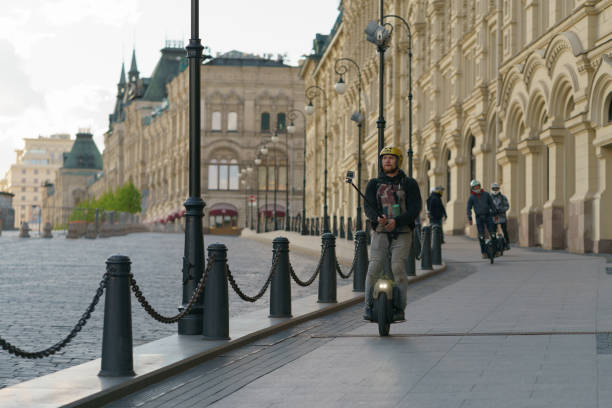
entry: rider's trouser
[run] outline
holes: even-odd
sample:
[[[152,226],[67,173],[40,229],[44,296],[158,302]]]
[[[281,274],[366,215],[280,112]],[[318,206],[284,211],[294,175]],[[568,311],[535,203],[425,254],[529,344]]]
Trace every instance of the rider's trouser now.
[[[489,232],[490,236],[493,241],[495,241],[496,229],[491,217],[487,216],[477,215],[476,220],[477,228],[479,236],[479,240],[481,249],[481,253],[486,253],[485,244],[485,227]]]
[[[384,276],[384,264],[391,259],[391,270],[393,278],[401,293],[401,303],[402,311],[406,306],[406,297],[408,286],[408,281],[405,269],[408,261],[410,248],[412,244],[412,231],[397,234],[397,238],[389,239],[390,234],[373,231],[371,245],[369,262],[365,285],[365,302],[366,306],[372,306],[372,287],[377,280]]]
[[[504,223],[500,223],[504,237],[506,245],[509,245],[510,243],[509,237],[507,229],[507,222],[502,222]]]

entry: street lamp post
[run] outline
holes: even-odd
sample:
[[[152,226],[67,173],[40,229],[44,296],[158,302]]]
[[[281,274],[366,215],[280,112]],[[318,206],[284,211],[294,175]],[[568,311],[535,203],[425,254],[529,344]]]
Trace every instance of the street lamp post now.
[[[305,96],[309,99],[309,103],[305,108],[305,112],[310,115],[315,111],[312,103],[312,99],[322,94],[324,101],[325,131],[324,136],[324,196],[323,219],[323,233],[329,233],[329,222],[327,212],[328,208],[327,203],[327,177],[328,173],[327,162],[327,151],[328,131],[327,120],[328,122],[327,113],[327,97],[325,91],[317,85],[312,85],[306,89]]]
[[[308,231],[306,231],[306,217],[305,204],[306,172],[306,118],[303,112],[297,109],[293,109],[287,113],[290,120],[290,123],[287,129],[288,132],[293,134],[296,130],[294,122],[295,118],[298,113],[302,116],[303,120],[304,129],[303,134],[304,142],[303,165],[303,183],[302,198],[301,235],[308,235]]]
[[[384,116],[384,56],[385,52],[388,47],[388,42],[390,38],[392,30],[388,30],[385,28],[384,17],[384,0],[380,0],[380,20],[378,24],[376,21],[371,21],[366,28],[366,40],[376,45],[379,56],[379,116],[377,121],[378,135],[378,152],[380,152],[384,146],[384,131],[386,124]],[[378,162],[378,167],[379,173],[381,168],[381,162],[379,157]]]
[[[266,158],[265,165],[266,176],[265,181],[266,185],[265,186],[265,202],[264,209],[265,207],[264,214],[264,232],[268,232],[268,218],[267,214],[268,208],[268,202],[269,178],[269,174],[268,161]],[[260,149],[260,153],[264,156],[266,156],[268,152],[268,149],[266,145],[265,145]]]
[[[289,231],[291,230],[289,214],[289,170],[290,152],[288,142],[288,132],[285,132],[285,139],[286,157],[286,161],[285,165],[286,171],[285,195],[286,200],[285,201],[285,231]]]
[[[274,221],[274,231],[278,230],[277,211],[277,201],[278,179],[278,175],[277,154],[277,150],[274,153],[274,195],[273,193],[274,201],[273,219]],[[279,139],[276,130],[270,138],[272,143],[276,143]]]
[[[257,188],[256,195],[256,205],[258,206],[257,211],[257,227],[256,232],[259,233],[260,231],[260,221],[259,202],[259,198],[260,184],[259,175],[260,171],[259,171],[262,160],[258,157],[256,157],[254,161],[255,165],[257,166],[256,183]]]
[[[364,118],[363,114],[361,112],[361,99],[362,81],[360,67],[353,59],[347,58],[341,58],[336,60],[335,67],[335,71],[340,77],[335,86],[336,92],[341,95],[346,92],[346,85],[343,79],[343,75],[347,73],[349,66],[345,63],[350,63],[356,68],[358,76],[358,110],[351,115],[351,120],[357,123],[358,129],[358,160],[357,165],[358,175],[358,185],[360,189],[362,185],[362,162],[361,158],[362,148],[362,125]],[[357,205],[356,230],[362,230],[362,215],[361,198],[359,194],[357,194]]]
[[[184,204],[186,211],[185,243],[182,274],[183,272],[182,304],[179,310],[184,310],[202,276],[204,263],[203,233],[202,220],[205,203],[201,197],[200,158],[200,68],[203,58],[203,49],[199,35],[199,0],[191,0],[191,38],[186,48],[189,61],[189,176],[189,196]],[[179,320],[178,327],[178,334],[202,334],[203,328],[203,298],[200,297],[186,316]]]
[[[412,79],[412,38],[411,31],[410,27],[408,23],[403,17],[396,15],[385,15],[382,19],[393,18],[397,19],[402,22],[407,31],[408,35],[408,56],[409,62],[408,73],[409,91],[408,95],[409,103],[409,148],[407,153],[408,157],[409,167],[409,177],[413,177],[413,160],[412,137],[412,132],[413,124],[412,120],[413,104]]]

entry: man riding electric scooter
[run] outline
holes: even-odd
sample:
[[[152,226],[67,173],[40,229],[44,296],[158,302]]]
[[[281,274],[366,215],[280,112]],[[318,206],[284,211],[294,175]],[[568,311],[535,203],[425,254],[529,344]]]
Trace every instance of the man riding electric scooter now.
[[[381,162],[381,172],[378,177],[370,180],[367,184],[364,203],[365,213],[372,225],[372,235],[370,257],[365,285],[365,306],[364,319],[373,321],[372,311],[373,303],[373,284],[384,272],[384,264],[391,260],[391,273],[400,293],[400,298],[398,302],[394,302],[393,321],[404,320],[404,310],[406,306],[406,297],[408,282],[405,270],[411,246],[415,221],[421,211],[422,201],[418,184],[413,178],[409,177],[400,169],[403,157],[402,151],[396,147],[384,147],[379,154]]]
[[[476,220],[479,240],[482,257],[484,259],[488,258],[488,257],[485,239],[485,231],[488,230],[494,248],[496,248],[495,242],[496,236],[495,226],[493,222],[493,217],[496,213],[496,211],[492,198],[481,186],[480,182],[476,180],[472,180],[470,185],[471,189],[471,195],[467,203],[467,215],[470,226],[472,224],[472,208],[476,216]],[[491,255],[494,256],[495,252]]]

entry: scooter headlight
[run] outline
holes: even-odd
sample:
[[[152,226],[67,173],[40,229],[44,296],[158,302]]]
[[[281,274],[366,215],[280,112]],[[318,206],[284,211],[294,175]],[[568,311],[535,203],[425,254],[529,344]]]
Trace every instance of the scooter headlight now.
[[[379,286],[380,289],[386,289],[388,288],[388,284],[386,283],[380,283]]]

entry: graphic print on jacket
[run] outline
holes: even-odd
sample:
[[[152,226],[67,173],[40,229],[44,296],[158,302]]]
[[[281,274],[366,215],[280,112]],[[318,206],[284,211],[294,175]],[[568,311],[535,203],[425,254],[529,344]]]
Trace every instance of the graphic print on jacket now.
[[[377,192],[377,196],[383,213],[390,219],[398,216],[406,211],[406,196],[399,183],[395,184],[385,184],[381,183],[378,187]],[[396,227],[396,232],[408,232],[411,230],[409,226]],[[386,232],[383,226],[379,224],[376,229],[377,232]]]

